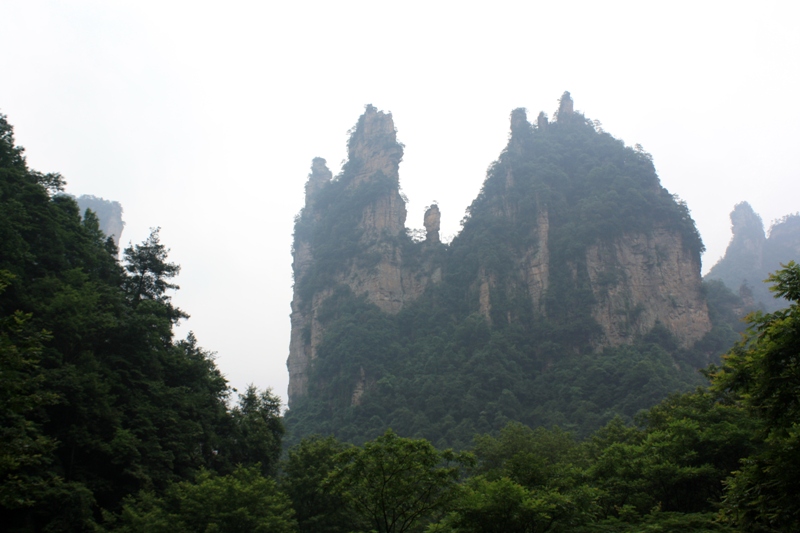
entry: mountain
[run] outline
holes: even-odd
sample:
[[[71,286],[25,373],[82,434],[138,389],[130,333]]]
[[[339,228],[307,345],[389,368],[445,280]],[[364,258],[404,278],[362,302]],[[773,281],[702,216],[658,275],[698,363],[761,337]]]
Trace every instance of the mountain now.
[[[735,206],[730,215],[733,236],[724,255],[705,276],[705,280],[720,280],[731,290],[740,294],[749,310],[760,309],[770,312],[786,307],[787,303],[785,299],[776,299],[763,282],[769,275],[791,260],[797,260],[800,255],[800,214],[790,214],[773,223],[766,235],[761,218],[746,201]]]
[[[108,200],[90,195],[82,195],[75,199],[82,213],[87,209],[91,209],[97,216],[101,231],[106,235],[113,238],[115,244],[119,245],[121,237],[125,224],[122,218],[123,209],[119,202]]]
[[[387,427],[449,445],[466,444],[476,432],[497,429],[511,419],[534,425],[557,423],[586,433],[616,415],[630,417],[674,391],[699,384],[697,372],[726,347],[712,324],[700,274],[700,256],[703,246],[687,207],[661,186],[650,155],[640,148],[629,148],[575,110],[570,94],[565,92],[552,122],[542,112],[531,125],[523,108],[512,111],[509,143],[489,170],[481,191],[468,209],[461,232],[448,246],[438,239],[439,209],[433,204],[425,214],[426,239],[414,240],[405,226],[405,202],[399,191],[399,166],[403,153],[390,115],[368,105],[349,138],[347,163],[335,179],[322,158],[314,159],[306,188],[306,203],[296,221],[293,252],[294,286],[288,366],[290,375],[288,424],[296,436],[319,431],[357,441],[373,437]]]

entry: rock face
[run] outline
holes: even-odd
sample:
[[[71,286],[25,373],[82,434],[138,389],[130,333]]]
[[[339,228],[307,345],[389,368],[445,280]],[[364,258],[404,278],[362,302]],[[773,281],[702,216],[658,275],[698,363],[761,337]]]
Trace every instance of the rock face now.
[[[751,304],[750,310],[757,309],[773,311],[785,306],[785,302],[776,300],[762,281],[771,273],[779,269],[780,265],[800,257],[800,214],[787,215],[771,226],[767,237],[761,218],[746,201],[735,206],[730,215],[732,233],[732,237],[725,254],[711,269],[704,278],[723,281],[728,288],[746,298]]]
[[[424,225],[426,232],[426,241],[432,243],[441,243],[439,234],[441,214],[438,205],[434,204],[427,209],[424,215]]]
[[[290,377],[289,403],[306,394],[309,372],[325,329],[318,316],[321,307],[333,294],[336,287],[346,287],[358,296],[362,296],[386,313],[394,314],[419,297],[428,283],[439,274],[423,267],[412,268],[404,264],[404,248],[411,244],[405,228],[406,212],[405,202],[399,191],[398,169],[404,150],[397,140],[392,117],[370,105],[360,118],[348,143],[349,158],[341,175],[334,179],[323,158],[314,158],[306,187],[306,203],[297,223],[293,256],[293,266],[295,283],[291,319],[292,329],[288,365]],[[435,215],[430,211],[426,216],[430,243],[438,244],[438,207]],[[354,393],[354,403],[362,393]],[[350,254],[344,256],[342,247]]]
[[[97,216],[100,224],[100,228],[104,234],[110,237],[114,240],[115,244],[119,245],[120,240],[125,224],[122,218],[123,209],[119,202],[107,200],[90,195],[83,195],[75,199],[82,213],[87,209],[91,209]]]
[[[603,330],[604,344],[612,346],[630,342],[637,336],[645,335],[659,322],[675,337],[681,346],[687,348],[706,334],[711,328],[707,305],[702,294],[699,276],[700,265],[684,247],[679,235],[662,227],[650,233],[631,233],[608,244],[591,246],[587,252],[587,269],[596,303],[591,314]]]
[[[538,332],[527,342],[556,344],[566,353],[592,353],[604,347],[633,343],[660,325],[683,347],[689,347],[712,329],[701,286],[700,253],[702,245],[687,210],[661,186],[648,153],[633,150],[591,124],[574,107],[569,93],[564,93],[552,124],[542,112],[531,125],[523,108],[512,111],[510,143],[492,167],[481,192],[468,211],[462,231],[449,246],[439,242],[440,212],[435,204],[424,215],[425,241],[412,242],[405,229],[406,205],[399,191],[398,167],[403,154],[390,116],[369,105],[357,124],[348,143],[349,160],[335,179],[321,158],[314,159],[306,187],[306,202],[295,229],[291,344],[288,362],[290,406],[309,392],[309,379],[326,332],[326,305],[343,290],[365,300],[391,316],[419,300],[428,290],[443,284],[441,301],[453,306],[452,316],[481,315],[492,328],[521,323],[526,331]],[[352,387],[346,390],[349,406],[357,406],[380,376],[363,368],[352,370]]]

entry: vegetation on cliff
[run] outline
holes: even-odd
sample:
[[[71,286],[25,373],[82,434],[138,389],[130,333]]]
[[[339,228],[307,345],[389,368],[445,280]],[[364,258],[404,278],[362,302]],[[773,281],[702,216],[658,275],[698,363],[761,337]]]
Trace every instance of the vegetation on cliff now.
[[[650,156],[639,147],[630,149],[575,110],[566,92],[554,123],[543,116],[532,126],[521,108],[512,112],[509,144],[489,170],[486,181],[463,221],[463,230],[449,246],[436,242],[413,242],[405,235],[364,237],[364,209],[399,186],[379,170],[354,186],[349,162],[341,175],[310,194],[295,227],[295,243],[308,246],[302,273],[296,271],[294,308],[301,315],[308,362],[307,392],[292,399],[287,421],[294,438],[313,433],[331,434],[354,443],[374,438],[390,427],[402,434],[428,438],[439,446],[467,447],[475,433],[497,431],[513,420],[535,427],[556,424],[585,436],[619,415],[628,421],[672,392],[691,389],[704,382],[698,371],[733,343],[736,316],[712,310],[716,324],[705,336],[708,316],[699,276],[702,243],[686,206],[661,186]],[[682,256],[687,279],[660,292],[676,292],[664,313],[683,313],[695,306],[698,320],[685,320],[695,331],[679,331],[677,325],[652,322],[645,305],[620,292],[630,274],[618,260],[590,265],[589,251],[603,246],[621,250],[632,233],[653,249],[651,272]],[[359,292],[341,272],[372,272],[379,261],[400,261],[421,279],[438,267],[441,281],[427,284],[423,296],[406,299],[398,313],[390,314],[376,305],[372,294]],[[612,324],[600,322],[596,310],[601,306],[611,307]],[[675,236],[676,249],[658,239],[661,234]],[[357,146],[363,121],[357,125],[349,147]],[[380,243],[403,254],[381,255]],[[548,271],[537,280],[530,272],[535,268]],[[611,329],[621,340],[608,340]]]

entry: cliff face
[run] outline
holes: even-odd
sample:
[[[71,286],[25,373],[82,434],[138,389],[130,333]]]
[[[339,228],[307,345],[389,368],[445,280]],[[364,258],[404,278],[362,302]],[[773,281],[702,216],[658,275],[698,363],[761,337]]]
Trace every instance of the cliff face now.
[[[290,377],[289,402],[307,393],[309,371],[326,328],[318,316],[322,306],[333,294],[335,288],[343,286],[387,313],[394,314],[421,295],[432,274],[423,268],[413,268],[404,262],[404,249],[411,243],[405,228],[406,204],[400,193],[398,171],[403,152],[402,145],[398,144],[391,115],[367,105],[366,112],[360,118],[348,143],[348,160],[341,175],[334,179],[323,158],[314,159],[306,188],[306,202],[296,229],[293,258],[295,284],[291,318],[292,329],[288,365]],[[438,240],[438,219],[435,232],[431,227],[429,238]],[[433,224],[433,215],[429,215],[429,224]]]
[[[107,200],[90,195],[82,195],[76,199],[82,214],[86,209],[90,209],[97,215],[101,229],[103,233],[114,240],[115,244],[119,245],[120,240],[125,224],[122,218],[123,209],[119,202]]]
[[[767,235],[761,218],[746,201],[735,206],[730,215],[732,234],[732,238],[723,257],[710,270],[705,278],[711,280],[722,280],[730,290],[738,293],[750,303],[750,310],[759,309],[774,311],[785,306],[785,302],[776,300],[762,281],[771,273],[779,269],[780,265],[800,257],[800,215],[795,214],[784,217],[771,226]]]
[[[306,204],[296,224],[294,251],[294,290],[290,352],[290,405],[325,383],[325,375],[310,378],[336,311],[328,309],[343,290],[375,306],[389,317],[410,308],[410,316],[425,312],[423,306],[434,306],[438,315],[451,317],[441,325],[442,331],[475,315],[498,332],[508,328],[525,332],[529,360],[538,360],[547,368],[556,358],[573,354],[592,354],[603,348],[634,344],[660,325],[673,337],[676,344],[687,349],[712,329],[701,286],[700,257],[702,245],[686,206],[676,201],[661,185],[648,153],[628,148],[576,112],[571,97],[565,92],[553,122],[541,112],[533,125],[522,108],[512,111],[510,143],[491,168],[479,196],[469,208],[462,231],[449,246],[439,240],[440,212],[435,204],[424,213],[425,241],[413,243],[405,231],[406,207],[399,190],[398,168],[403,152],[397,141],[391,116],[369,106],[359,120],[348,144],[349,160],[335,179],[321,158],[314,160],[306,188]],[[388,370],[340,363],[342,389],[336,394],[358,407]],[[414,327],[405,333],[413,339]]]
[[[481,314],[495,326],[501,321],[513,322],[521,307],[512,302],[521,294],[527,294],[533,319],[552,323],[554,328],[569,323],[577,351],[633,343],[659,324],[674,336],[679,346],[690,347],[712,328],[701,286],[700,241],[684,205],[676,202],[658,181],[649,154],[627,148],[607,134],[597,130],[575,109],[568,93],[564,93],[553,124],[540,112],[535,125],[528,123],[525,109],[514,110],[511,115],[511,136],[507,148],[491,169],[480,195],[470,208],[468,221],[453,246],[484,247],[473,288]]]
[[[603,345],[613,346],[629,342],[647,333],[658,323],[662,324],[686,349],[712,329],[707,306],[702,293],[699,273],[701,264],[684,247],[679,234],[659,227],[650,233],[630,233],[609,243],[591,246],[587,252],[587,269],[596,303],[591,314],[603,330]]]

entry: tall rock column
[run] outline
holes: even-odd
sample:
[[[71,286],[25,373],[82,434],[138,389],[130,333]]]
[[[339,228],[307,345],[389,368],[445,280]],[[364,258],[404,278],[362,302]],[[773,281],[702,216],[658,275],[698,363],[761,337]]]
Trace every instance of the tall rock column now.
[[[292,303],[290,352],[287,363],[290,375],[289,404],[308,393],[309,374],[324,334],[324,325],[319,318],[319,310],[337,287],[346,287],[356,295],[362,296],[386,313],[395,313],[420,295],[429,278],[403,266],[403,242],[410,243],[405,226],[407,212],[404,200],[399,190],[399,164],[403,155],[403,146],[397,142],[392,116],[368,105],[354,128],[348,143],[348,159],[340,174],[333,180],[323,158],[314,159],[306,188],[306,203],[295,225],[294,258],[294,294]]]

